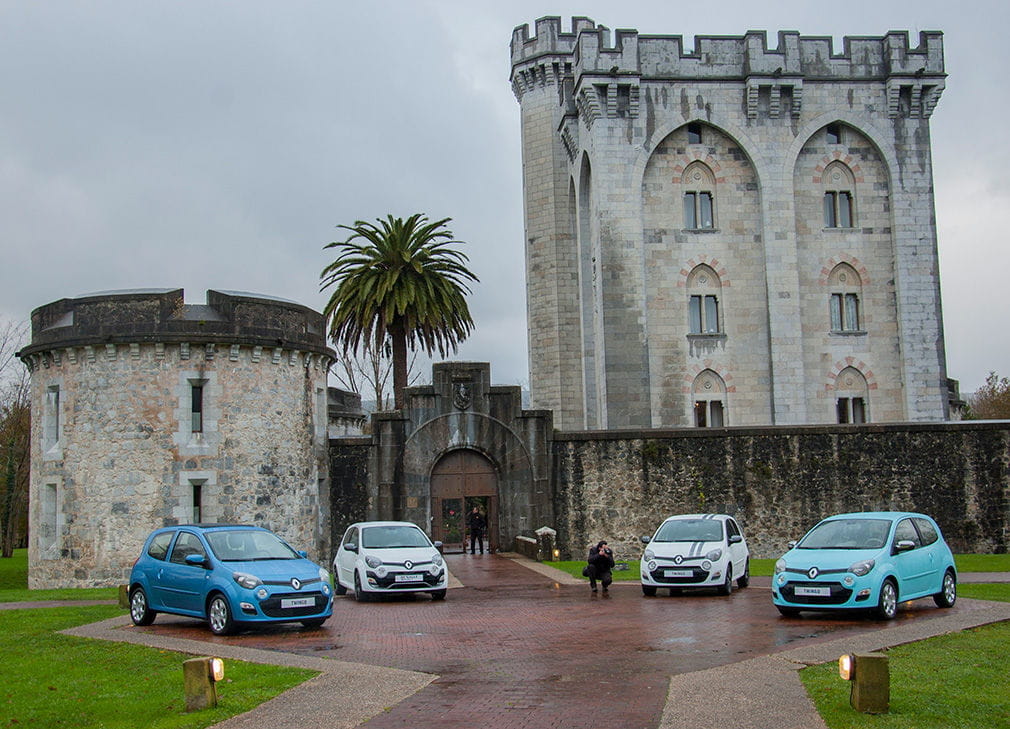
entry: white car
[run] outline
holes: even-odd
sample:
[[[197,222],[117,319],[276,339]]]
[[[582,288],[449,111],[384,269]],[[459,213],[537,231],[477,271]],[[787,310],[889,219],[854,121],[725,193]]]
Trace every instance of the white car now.
[[[371,595],[410,592],[429,592],[434,600],[443,600],[446,595],[448,573],[440,550],[441,542],[433,542],[419,527],[409,522],[376,521],[351,524],[345,533],[333,561],[336,594],[343,595],[352,589],[357,600],[364,601]]]
[[[642,591],[647,596],[654,596],[660,587],[670,588],[671,593],[684,588],[717,588],[722,595],[729,595],[732,591],[734,578],[741,589],[749,585],[749,551],[741,529],[732,517],[721,514],[691,514],[668,517],[660,526],[652,537],[643,536],[641,540],[646,546],[640,565]]]

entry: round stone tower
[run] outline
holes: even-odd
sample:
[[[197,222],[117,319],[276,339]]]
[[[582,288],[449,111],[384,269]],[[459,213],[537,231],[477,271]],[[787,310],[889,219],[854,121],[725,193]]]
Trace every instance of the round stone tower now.
[[[113,585],[124,581],[149,531],[168,524],[205,522],[253,523],[270,529],[323,563],[328,558],[327,371],[335,355],[325,344],[325,319],[321,314],[293,302],[247,293],[207,291],[207,304],[185,304],[182,289],[107,292],[49,303],[32,312],[32,342],[18,354],[32,373],[32,453],[30,499],[29,588]]]

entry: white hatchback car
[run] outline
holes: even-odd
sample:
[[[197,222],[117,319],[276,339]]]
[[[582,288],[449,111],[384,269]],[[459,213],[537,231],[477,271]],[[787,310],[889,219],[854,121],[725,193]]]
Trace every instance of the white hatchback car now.
[[[741,589],[749,585],[749,551],[741,529],[731,516],[720,514],[692,514],[672,516],[666,519],[651,538],[646,536],[640,539],[646,546],[640,565],[642,591],[647,596],[654,596],[660,587],[670,588],[671,593],[684,588],[717,588],[721,594],[727,595],[732,592],[734,578]]]
[[[439,549],[441,542],[433,543],[419,527],[410,522],[375,521],[356,523],[347,528],[333,561],[336,594],[341,595],[352,589],[357,600],[364,601],[371,595],[410,592],[429,592],[434,600],[445,599],[447,586],[447,570]]]

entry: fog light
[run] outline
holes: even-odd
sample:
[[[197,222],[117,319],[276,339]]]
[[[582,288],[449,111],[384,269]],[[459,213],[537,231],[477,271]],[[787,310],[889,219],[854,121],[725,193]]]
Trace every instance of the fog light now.
[[[650,572],[656,570],[658,564],[654,561],[650,561],[647,566]]]
[[[266,599],[268,595],[268,591],[264,588],[260,587],[256,592],[256,597],[261,600]]]
[[[222,658],[200,657],[187,660],[183,662],[184,676],[184,686],[186,711],[195,711],[215,707],[217,703],[216,683],[224,678],[224,666]]]
[[[888,713],[889,707],[889,675],[888,656],[877,653],[847,654],[840,657],[838,662],[840,678],[851,682],[850,705],[857,711],[874,714]]]
[[[855,581],[853,577],[849,575],[848,575],[843,578],[843,582],[847,587],[851,587],[854,585],[854,581]]]
[[[710,561],[706,560],[704,560],[701,564],[701,568],[706,571],[710,570],[712,566]]]

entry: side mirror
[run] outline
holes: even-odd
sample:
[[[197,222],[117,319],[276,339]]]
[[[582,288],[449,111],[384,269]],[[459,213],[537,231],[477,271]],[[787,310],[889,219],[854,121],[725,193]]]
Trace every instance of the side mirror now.
[[[298,550],[297,553],[303,558],[307,558],[307,552],[304,550]]]
[[[898,552],[908,551],[915,548],[915,543],[910,540],[901,540],[896,543],[895,547],[895,551]]]
[[[351,552],[358,553],[358,547],[356,543],[351,542],[345,545],[345,550]]]
[[[199,554],[190,554],[185,557],[185,563],[190,565],[203,567],[207,567],[207,561],[205,555]]]
[[[728,539],[728,544],[737,544],[742,542],[743,540],[742,536],[738,534],[733,534]]]
[[[791,549],[795,548],[797,542],[796,540],[792,540],[787,543],[788,548]]]
[[[640,536],[640,541],[644,544],[649,544],[651,541],[651,537],[647,536],[642,536],[641,538]]]

